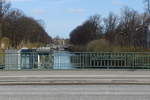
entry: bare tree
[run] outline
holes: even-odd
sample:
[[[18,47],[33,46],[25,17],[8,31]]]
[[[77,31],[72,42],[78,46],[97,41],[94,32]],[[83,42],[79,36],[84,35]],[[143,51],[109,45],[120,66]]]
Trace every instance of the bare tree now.
[[[118,25],[119,19],[115,14],[112,13],[111,12],[107,18],[104,18],[103,22],[104,20],[104,27],[103,25],[104,29],[104,32],[106,36],[104,36],[108,39],[106,40],[110,40],[108,41],[112,43],[114,40],[114,34],[116,33],[116,29]]]
[[[150,14],[150,0],[144,0],[144,4],[145,2],[147,12]]]
[[[0,18],[2,18],[9,10],[11,5],[8,1],[7,3],[7,0],[0,0]]]
[[[81,25],[77,27],[71,32],[70,37],[70,42],[75,45],[85,45],[89,43],[91,41],[99,37],[97,36],[100,35],[102,31],[101,23],[101,19],[99,15],[94,15],[96,16],[92,16]]]
[[[140,22],[139,24],[140,20],[139,22],[139,16],[138,12],[134,10],[127,7],[123,9],[122,14],[120,21],[119,26],[120,29],[118,29],[123,36],[124,40],[121,41],[125,42],[123,44],[127,46],[133,46],[134,41],[135,42],[134,38],[135,40],[134,36],[136,35],[136,27],[139,26]]]
[[[116,28],[118,24],[118,20],[119,20],[117,16],[114,14],[112,13],[111,12],[107,18],[104,18],[104,20],[105,32],[108,33],[114,30],[116,29],[114,28]]]
[[[0,38],[2,35],[2,24],[3,18],[8,11],[9,11],[10,7],[10,3],[5,0],[0,0]]]

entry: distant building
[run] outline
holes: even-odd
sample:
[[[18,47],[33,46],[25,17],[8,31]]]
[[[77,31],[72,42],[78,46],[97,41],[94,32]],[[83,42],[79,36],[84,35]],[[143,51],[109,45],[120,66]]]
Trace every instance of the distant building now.
[[[53,44],[58,45],[66,45],[66,40],[65,39],[55,38],[53,40]]]
[[[51,48],[49,49],[54,51],[56,50],[57,51],[64,51],[64,50],[67,46],[67,40],[66,39],[54,38],[52,43],[47,45],[47,47]]]

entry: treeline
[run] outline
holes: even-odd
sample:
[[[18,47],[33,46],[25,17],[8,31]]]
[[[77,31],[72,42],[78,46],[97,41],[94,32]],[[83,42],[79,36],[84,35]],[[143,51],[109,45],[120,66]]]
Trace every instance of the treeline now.
[[[146,12],[141,14],[130,8],[127,7],[123,8],[120,15],[117,15],[113,13],[110,13],[107,18],[103,18],[99,15],[95,15],[91,17],[87,20],[81,25],[75,28],[70,34],[70,42],[73,46],[72,45],[72,49],[82,51],[139,51],[143,50],[144,51],[148,49],[146,48],[150,48],[150,32],[148,28],[150,28],[150,17],[148,13]]]
[[[22,12],[18,9],[11,8],[11,4],[5,0],[0,0],[0,34],[1,44],[4,43],[4,45],[8,45],[4,47],[7,48],[20,48],[24,46],[24,45],[31,44],[46,44],[50,42],[51,40],[51,38],[44,29],[44,28],[40,22],[32,18],[27,16]]]

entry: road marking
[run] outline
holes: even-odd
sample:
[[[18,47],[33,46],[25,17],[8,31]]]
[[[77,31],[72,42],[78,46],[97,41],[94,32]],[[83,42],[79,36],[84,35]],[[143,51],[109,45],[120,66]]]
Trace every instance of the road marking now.
[[[150,75],[28,75],[14,76],[9,76],[5,75],[7,76],[0,76],[0,78],[8,78],[6,77],[10,78],[8,77],[12,78],[16,78],[14,77],[18,78],[21,77],[19,78],[26,77],[36,77],[34,78],[39,77],[40,79],[40,77],[44,78],[42,77],[71,77],[69,78],[74,77],[82,77],[80,78],[85,77],[89,78],[92,77],[90,78],[97,77],[118,77],[116,78],[121,77],[137,77],[137,78],[141,77],[145,78],[143,77],[150,78]]]

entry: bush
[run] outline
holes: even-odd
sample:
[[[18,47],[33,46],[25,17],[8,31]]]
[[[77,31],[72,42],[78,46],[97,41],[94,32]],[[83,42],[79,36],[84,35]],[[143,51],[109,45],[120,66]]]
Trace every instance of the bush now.
[[[43,46],[43,44],[41,43],[28,43],[27,42],[26,47],[30,49],[34,48],[38,48]]]
[[[85,52],[86,50],[86,45],[85,47],[83,46],[79,46],[73,45],[69,47],[69,50],[73,52]]]
[[[11,44],[10,43],[10,39],[6,37],[3,37],[0,42],[1,42],[1,49],[8,49],[9,48]]]
[[[85,47],[88,52],[150,52],[150,49],[146,49],[142,47],[138,47],[130,46],[126,47],[128,46],[116,46],[112,45],[105,39],[98,39],[100,40],[95,40],[91,42],[86,46],[88,47]]]
[[[123,46],[125,47],[117,46],[113,46],[112,48],[112,52],[149,52],[150,50],[140,47],[135,47],[131,46],[129,47]]]
[[[103,39],[98,39],[100,40],[95,40],[91,42],[87,45],[87,51],[92,52],[110,52],[111,50],[111,46],[109,42],[107,40]]]
[[[70,50],[76,52],[150,52],[150,49],[146,49],[142,47],[127,46],[115,46],[110,43],[105,39],[98,39],[100,40],[95,40],[91,41],[88,45],[82,46],[76,46],[74,45],[70,47]]]
[[[23,41],[18,45],[17,49],[20,49],[24,47],[31,49],[34,48],[38,48],[44,46],[42,43],[32,43]]]

